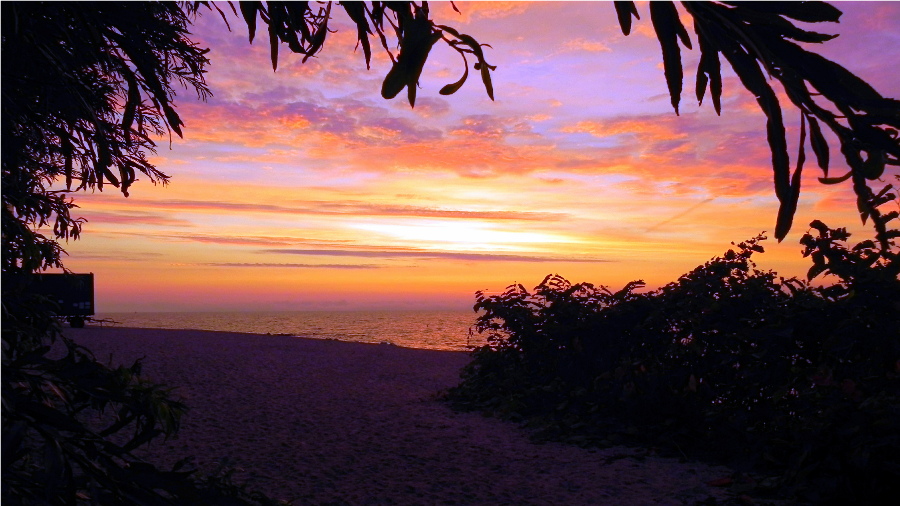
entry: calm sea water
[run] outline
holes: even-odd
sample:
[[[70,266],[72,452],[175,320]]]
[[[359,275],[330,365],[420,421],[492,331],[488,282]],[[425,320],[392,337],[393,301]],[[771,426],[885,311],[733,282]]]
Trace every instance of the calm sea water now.
[[[470,311],[300,311],[294,312],[158,312],[97,314],[95,318],[113,320],[116,325],[131,327],[174,329],[192,329],[267,334],[293,335],[303,337],[375,343],[389,343],[405,347],[457,351],[483,344],[483,338],[476,333],[470,335],[469,330],[474,323],[477,315]]]

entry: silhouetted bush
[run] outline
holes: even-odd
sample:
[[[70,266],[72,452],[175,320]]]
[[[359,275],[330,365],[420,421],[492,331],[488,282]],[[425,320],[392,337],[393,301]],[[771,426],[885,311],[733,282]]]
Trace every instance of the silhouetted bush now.
[[[762,251],[762,235],[743,243],[658,290],[638,294],[642,281],[633,282],[618,292],[584,283],[574,285],[557,275],[547,276],[531,294],[521,285],[510,286],[502,295],[477,294],[476,310],[482,310],[475,327],[488,336],[488,344],[474,352],[474,361],[463,371],[463,381],[448,397],[459,408],[481,410],[514,420],[524,420],[537,429],[536,436],[592,445],[635,443],[659,445],[693,458],[710,458],[730,464],[736,469],[761,474],[756,493],[772,492],[814,502],[875,502],[900,493],[900,263],[893,241],[896,231],[879,234],[879,241],[865,241],[849,249],[846,244],[849,234],[816,221],[801,242],[813,263],[808,278],[830,274],[834,283],[821,287],[758,270],[750,257]],[[878,219],[892,221],[893,213]]]

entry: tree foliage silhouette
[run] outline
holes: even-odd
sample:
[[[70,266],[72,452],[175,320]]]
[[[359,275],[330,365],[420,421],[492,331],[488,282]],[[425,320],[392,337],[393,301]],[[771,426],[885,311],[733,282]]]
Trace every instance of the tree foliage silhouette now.
[[[69,190],[102,189],[106,183],[118,187],[127,197],[130,186],[141,172],[151,180],[165,182],[168,177],[147,161],[146,154],[155,150],[154,137],[173,131],[181,136],[182,121],[174,108],[174,82],[195,90],[202,99],[210,94],[202,78],[206,51],[188,39],[188,16],[173,3],[116,4],[44,3],[9,2],[3,4],[3,68],[2,135],[4,272],[20,270],[28,272],[50,266],[60,266],[57,239],[77,238],[82,222],[71,217],[72,202],[66,196]],[[52,225],[55,238],[46,238],[36,230],[43,225]],[[67,191],[51,191],[49,186],[64,177]]]
[[[682,2],[683,8],[692,19],[700,52],[696,81],[696,98],[701,104],[708,88],[716,113],[721,113],[722,84],[720,55],[724,56],[746,89],[754,95],[767,120],[766,131],[771,150],[775,192],[780,204],[775,231],[776,238],[781,241],[790,230],[799,197],[807,137],[823,174],[821,183],[834,184],[851,178],[863,223],[871,216],[879,216],[878,206],[881,202],[866,183],[881,177],[887,164],[900,166],[900,143],[897,130],[900,126],[900,102],[882,96],[867,83],[840,65],[802,47],[798,43],[823,43],[837,36],[800,29],[792,21],[809,23],[838,22],[842,12],[825,2]],[[662,48],[665,75],[673,107],[677,114],[682,91],[683,74],[679,43],[691,49],[691,40],[672,2],[651,2],[649,6],[652,24]],[[791,102],[800,111],[800,143],[792,175],[782,109],[770,79],[778,82]],[[834,134],[850,171],[839,177],[829,177],[830,158],[829,145],[820,123]],[[630,31],[632,15],[638,16],[634,2],[614,2],[625,35]],[[875,228],[883,233],[882,221],[875,220]]]
[[[269,499],[232,484],[227,474],[198,478],[183,464],[166,472],[135,457],[133,450],[159,436],[174,434],[185,407],[165,388],[140,379],[140,363],[115,369],[97,361],[90,352],[58,334],[60,329],[38,296],[20,290],[22,275],[47,267],[61,265],[59,239],[77,238],[82,221],[71,217],[73,202],[66,197],[68,190],[101,189],[109,183],[126,193],[139,172],[162,183],[167,179],[145,156],[155,148],[153,137],[172,130],[180,135],[182,122],[174,108],[174,80],[204,96],[209,93],[203,82],[204,51],[187,38],[188,15],[174,3],[33,3],[3,2],[2,7],[2,189],[3,294],[2,421],[3,433],[2,502],[27,505],[100,504],[275,504]],[[64,355],[56,359],[50,352],[53,341],[61,341]],[[50,190],[56,179],[65,179],[67,191]],[[38,229],[52,225],[53,237],[46,237]]]
[[[83,220],[73,217],[72,192],[116,186],[125,196],[140,173],[152,181],[165,183],[168,177],[147,160],[158,136],[184,133],[174,101],[178,85],[204,98],[210,93],[203,78],[207,50],[194,44],[188,32],[192,17],[210,9],[247,24],[251,43],[256,37],[260,20],[268,33],[273,69],[277,68],[282,45],[307,59],[319,55],[329,35],[331,19],[341,9],[353,23],[367,67],[377,43],[393,63],[380,88],[383,98],[393,98],[406,89],[408,103],[414,107],[420,74],[435,44],[445,43],[462,57],[462,78],[441,88],[440,94],[452,95],[468,80],[470,63],[493,100],[492,71],[480,43],[470,35],[431,20],[428,2],[236,2],[223,9],[211,2],[167,3],[127,3],[3,2],[2,7],[2,113],[3,371],[4,497],[20,503],[55,504],[90,501],[113,505],[118,501],[153,502],[168,493],[168,502],[206,502],[176,474],[161,474],[128,456],[133,446],[177,427],[178,404],[159,387],[140,384],[136,368],[112,370],[96,362],[89,353],[62,338],[69,352],[65,359],[48,359],[49,343],[60,336],[49,315],[34,309],[26,295],[14,291],[6,276],[62,266],[60,241],[79,237]],[[722,91],[720,54],[725,57],[767,116],[767,132],[772,153],[775,191],[781,203],[775,236],[782,239],[789,229],[799,195],[806,136],[828,183],[851,179],[863,220],[873,217],[883,249],[890,237],[877,205],[893,196],[885,190],[875,194],[866,183],[881,176],[886,164],[898,165],[898,106],[845,69],[792,42],[822,42],[832,37],[799,29],[790,21],[835,22],[841,12],[821,2],[747,4],[682,2],[683,9],[693,20],[702,57],[696,87],[700,102],[708,91],[718,113]],[[650,3],[650,18],[662,46],[665,76],[676,113],[680,102],[683,74],[679,44],[692,45],[673,2]],[[115,424],[98,433],[74,419],[79,412],[113,404],[137,430],[133,443],[118,447],[106,445],[104,437],[126,428]],[[802,139],[795,169],[791,174],[781,107],[766,75],[778,81],[801,112]],[[836,178],[829,175],[829,149],[822,125],[837,136],[850,173]],[[626,35],[639,12],[633,2],[616,2],[616,13]],[[98,381],[107,386],[105,401],[91,387]],[[51,189],[64,180],[66,190]],[[59,486],[43,487],[50,479]],[[164,406],[170,415],[158,416]]]

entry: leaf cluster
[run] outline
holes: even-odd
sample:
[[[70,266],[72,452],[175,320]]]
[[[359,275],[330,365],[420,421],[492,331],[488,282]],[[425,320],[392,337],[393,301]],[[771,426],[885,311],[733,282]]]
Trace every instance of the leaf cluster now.
[[[839,64],[805,48],[803,44],[821,44],[837,36],[800,28],[795,22],[814,23],[838,22],[842,12],[826,2],[688,2],[680,2],[684,10],[692,19],[700,56],[695,89],[697,101],[702,102],[708,90],[716,112],[721,114],[722,78],[722,56],[731,67],[744,87],[753,94],[766,118],[767,139],[772,155],[774,189],[780,204],[774,236],[781,241],[791,228],[799,196],[807,141],[823,174],[819,179],[824,184],[834,184],[851,179],[857,198],[857,206],[864,223],[879,205],[866,182],[881,178],[887,165],[900,166],[900,101],[882,96],[870,85]],[[691,39],[673,2],[651,2],[649,6],[651,21],[662,50],[664,72],[673,108],[678,112],[683,88],[683,67],[680,47],[692,48]],[[800,112],[800,139],[793,172],[791,166],[782,106],[772,85],[773,80],[778,82],[787,98]],[[828,138],[823,132],[823,127],[837,138],[840,152],[850,170],[844,176],[830,177],[831,156]],[[640,17],[634,2],[614,2],[623,33],[630,34],[633,17]]]
[[[429,2],[332,2],[317,3],[303,2],[242,1],[228,4],[235,15],[239,12],[249,31],[249,37],[251,44],[256,36],[258,19],[267,26],[273,70],[277,70],[280,45],[284,44],[294,53],[303,55],[302,63],[320,53],[324,47],[333,13],[340,7],[356,27],[358,47],[362,47],[367,69],[370,65],[373,45],[370,38],[377,37],[383,50],[392,61],[392,66],[382,84],[381,95],[387,99],[394,98],[406,87],[409,104],[414,107],[419,79],[432,48],[437,42],[442,41],[459,54],[463,59],[464,73],[459,80],[440,89],[441,95],[451,95],[461,88],[468,77],[469,69],[467,54],[475,58],[474,69],[479,72],[488,96],[493,100],[493,89],[490,73],[497,67],[487,64],[481,45],[471,35],[463,34],[449,26],[437,24],[429,18]],[[216,9],[227,22],[226,14],[214,4],[207,2],[195,2],[189,7],[194,13],[202,6]],[[394,38],[395,44],[389,43],[389,38]]]
[[[763,252],[762,235],[745,242],[657,290],[641,293],[639,280],[618,291],[585,283],[572,284],[558,275],[547,276],[531,293],[521,285],[512,285],[501,295],[476,294],[477,330],[487,335],[488,344],[476,350],[471,364],[464,370],[461,384],[450,391],[447,398],[457,407],[484,411],[529,424],[537,437],[604,446],[626,443],[660,446],[693,458],[709,458],[756,474],[756,492],[818,503],[874,502],[896,495],[900,481],[900,297],[900,252],[891,238],[885,251],[872,239],[847,247],[848,234],[842,229],[831,229],[817,220],[801,241],[813,263],[808,280],[785,279],[770,271],[758,271],[751,257]],[[828,275],[834,283],[816,287],[808,281]]]
[[[173,105],[176,84],[195,90],[201,98],[210,94],[202,78],[206,51],[188,39],[188,16],[174,3],[119,4],[115,3],[11,2],[3,3],[2,74],[2,137],[4,270],[14,269],[29,271],[59,264],[60,247],[35,230],[51,224],[56,238],[77,238],[83,221],[69,216],[74,204],[66,196],[68,191],[102,189],[107,183],[119,188],[127,197],[130,186],[141,173],[151,180],[165,183],[168,178],[145,158],[156,149],[153,138],[172,131],[181,136],[183,123]],[[60,178],[65,181],[67,191],[51,191],[49,187]]]

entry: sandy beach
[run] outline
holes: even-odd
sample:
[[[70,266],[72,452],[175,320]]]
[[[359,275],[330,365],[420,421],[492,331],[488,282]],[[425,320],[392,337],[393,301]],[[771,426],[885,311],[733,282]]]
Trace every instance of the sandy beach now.
[[[466,353],[408,349],[392,346],[262,335],[199,331],[92,327],[65,330],[65,335],[92,350],[99,360],[126,365],[144,356],[144,377],[173,387],[191,408],[176,439],[154,442],[139,454],[165,467],[190,454],[201,469],[210,470],[223,458],[239,470],[235,478],[269,495],[298,504],[401,505],[473,504],[560,505],[601,504],[694,504],[709,497],[726,498],[726,491],[705,484],[732,474],[727,468],[657,457],[641,449],[617,448],[594,450],[554,443],[534,444],[518,425],[472,413],[456,413],[437,399],[438,392],[457,383],[459,370],[469,359]]]

